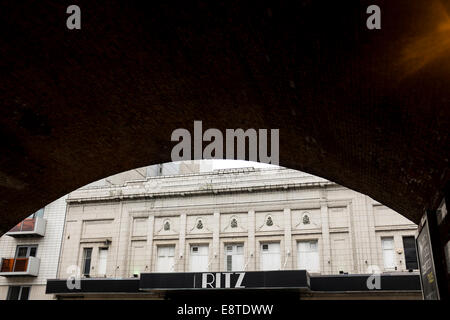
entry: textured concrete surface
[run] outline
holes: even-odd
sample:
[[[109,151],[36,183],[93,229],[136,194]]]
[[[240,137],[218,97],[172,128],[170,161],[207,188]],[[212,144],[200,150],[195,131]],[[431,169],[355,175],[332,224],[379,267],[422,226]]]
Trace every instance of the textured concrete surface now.
[[[170,133],[179,126],[192,130],[194,120],[202,120],[204,128],[280,128],[280,164],[321,176],[368,195],[417,222],[425,208],[434,208],[445,183],[449,181],[450,73],[450,3],[446,1],[376,1],[382,9],[382,30],[370,31],[366,28],[366,9],[373,1],[319,1],[271,2],[259,1],[254,3],[197,1],[193,2],[115,1],[76,1],[82,11],[82,30],[66,30],[66,8],[72,1],[1,1],[0,20],[1,39],[0,60],[0,234],[33,211],[82,185],[117,172],[154,163],[170,161]]]

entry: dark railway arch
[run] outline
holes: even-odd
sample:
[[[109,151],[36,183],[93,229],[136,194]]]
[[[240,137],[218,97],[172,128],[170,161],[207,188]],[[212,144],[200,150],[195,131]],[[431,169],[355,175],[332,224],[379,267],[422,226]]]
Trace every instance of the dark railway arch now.
[[[434,1],[376,1],[382,9],[382,30],[365,29],[367,0],[356,3],[329,1],[268,2],[244,3],[236,1],[217,3],[203,1],[157,4],[153,2],[77,1],[82,11],[82,29],[69,31],[65,26],[67,2],[1,2],[0,26],[3,31],[0,55],[0,192],[0,235],[30,213],[76,188],[108,175],[145,165],[170,161],[172,131],[177,128],[193,129],[193,120],[201,120],[206,128],[280,128],[280,165],[324,177],[370,196],[417,223],[425,209],[435,209],[442,198],[444,185],[449,182],[450,74],[450,2]]]

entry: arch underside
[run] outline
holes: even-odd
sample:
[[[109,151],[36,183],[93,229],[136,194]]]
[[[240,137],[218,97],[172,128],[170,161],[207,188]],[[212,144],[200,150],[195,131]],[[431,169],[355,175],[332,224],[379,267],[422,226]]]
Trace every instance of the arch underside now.
[[[192,132],[194,120],[201,120],[205,129],[280,128],[280,165],[318,175],[370,196],[417,223],[425,209],[436,208],[444,186],[449,181],[450,75],[450,5],[436,0],[413,4],[408,1],[378,1],[382,11],[382,30],[370,31],[365,28],[366,8],[370,3],[349,4],[320,1],[301,3],[276,2],[249,4],[237,2],[217,3],[201,2],[170,4],[81,1],[82,29],[74,32],[65,29],[65,4],[43,1],[31,3],[3,3],[0,18],[2,30],[9,30],[3,36],[1,55],[0,110],[0,235],[30,213],[74,189],[101,178],[133,168],[170,161],[172,130],[186,128]]]

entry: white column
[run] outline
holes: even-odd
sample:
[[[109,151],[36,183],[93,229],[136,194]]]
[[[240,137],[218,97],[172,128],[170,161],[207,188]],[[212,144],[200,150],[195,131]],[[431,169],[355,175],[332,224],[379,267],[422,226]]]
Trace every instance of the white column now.
[[[68,269],[71,265],[76,265],[80,267],[80,272],[82,272],[82,267],[79,260],[76,259],[82,256],[83,252],[81,251],[81,247],[80,243],[83,224],[82,218],[80,216],[79,220],[71,220],[65,222],[65,228],[64,239],[62,244],[62,248],[61,255],[59,259],[58,273],[57,277],[63,279],[67,278],[71,274],[67,273]]]
[[[253,210],[249,210],[248,213],[248,240],[247,259],[246,263],[248,263],[247,266],[246,271],[255,271],[256,269],[256,256],[255,229],[255,211]]]
[[[375,229],[370,227],[370,216],[366,206],[366,196],[361,194],[356,194],[352,203],[353,215],[352,214],[353,229],[354,251],[356,256],[354,269],[353,272],[358,273],[362,273],[367,272],[367,268],[369,265],[369,261],[371,258],[371,241],[373,241],[373,234],[375,233]]]
[[[367,266],[372,265],[377,265],[378,263],[378,245],[376,236],[375,225],[375,217],[373,207],[373,203],[372,199],[367,196],[365,196],[365,202],[366,206],[368,223],[369,233],[369,239],[370,251],[369,249],[370,254],[369,255],[370,259],[367,264]],[[368,270],[363,270],[366,271]]]
[[[291,231],[292,233],[291,220],[291,212],[290,208],[285,208],[284,211],[284,245],[285,249],[282,268],[285,270],[290,270],[294,268],[293,264],[292,255],[293,257],[292,248],[292,236]]]
[[[328,206],[326,201],[321,201],[321,216],[322,238],[322,257],[323,255],[321,270],[322,274],[332,274],[331,265],[331,245],[330,241],[328,211]]]
[[[186,261],[185,257],[187,253],[186,250],[185,240],[186,234],[186,214],[184,213],[180,215],[180,229],[179,240],[178,251],[178,255],[176,258],[176,266],[177,264],[176,270],[179,272],[184,272],[185,270],[185,261]]]
[[[154,218],[153,214],[148,217],[147,234],[146,258],[146,264],[143,272],[150,272],[155,270],[156,266],[156,261],[153,261],[153,247],[154,225]]]
[[[213,229],[212,258],[213,260],[211,264],[211,271],[220,271],[220,259],[221,261],[220,252],[220,212],[216,211],[213,216]]]
[[[128,250],[130,242],[130,227],[132,220],[127,211],[128,209],[121,200],[119,210],[118,231],[118,236],[113,238],[112,242],[117,245],[116,250],[115,268],[114,273],[115,277],[127,277],[128,267]]]
[[[351,268],[350,272],[355,273],[360,273],[359,268],[359,264],[361,253],[362,241],[363,241],[361,232],[360,227],[358,221],[358,208],[356,214],[355,211],[355,200],[352,200],[347,206],[349,221],[349,250],[351,253]],[[356,204],[356,207],[358,207],[358,204]]]

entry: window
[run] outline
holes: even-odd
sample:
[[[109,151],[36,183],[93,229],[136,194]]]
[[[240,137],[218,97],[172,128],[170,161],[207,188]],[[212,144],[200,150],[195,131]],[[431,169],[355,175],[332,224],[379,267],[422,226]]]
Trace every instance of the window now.
[[[311,241],[302,241],[298,242],[298,268],[302,270],[306,270],[310,272],[320,272],[319,254],[318,249],[318,240],[313,240]]]
[[[395,265],[394,241],[393,237],[385,237],[387,238],[382,238],[382,247],[383,255],[384,269],[387,270],[394,270],[396,266]]]
[[[405,259],[406,269],[410,270],[417,269],[418,269],[418,264],[416,251],[415,240],[414,236],[404,236],[403,238],[403,242]]]
[[[281,269],[280,247],[280,243],[267,243],[265,244],[261,244],[261,270],[277,270]]]
[[[99,276],[106,276],[107,266],[107,262],[108,248],[104,247],[103,248],[99,248],[98,265],[97,271]]]
[[[208,245],[192,245],[191,247],[190,260],[190,271],[193,272],[201,272],[208,271],[208,263],[209,265],[208,256],[208,249],[209,249]]]
[[[44,214],[44,208],[42,208],[40,209],[29,216],[28,217],[28,218],[32,218],[41,217],[42,218]]]
[[[27,286],[10,286],[8,292],[7,296],[7,300],[28,300],[29,298],[29,294],[31,287]]]
[[[83,260],[82,264],[83,268],[83,275],[87,277],[89,277],[90,273],[91,265],[92,252],[92,248],[84,248],[83,253]]]
[[[10,270],[7,272],[27,272],[29,265],[29,257],[35,257],[37,252],[37,245],[21,245],[16,247],[16,251],[15,254],[14,259],[6,259],[2,265],[2,271]]]
[[[175,246],[158,246],[157,251],[157,272],[172,272],[174,271],[175,263]]]
[[[16,250],[16,254],[15,258],[27,258],[31,256],[32,257],[36,257],[37,249],[37,245],[20,245],[22,246],[17,246]]]
[[[230,272],[233,271],[243,271],[244,269],[244,261],[243,248],[243,244],[228,244],[230,245],[225,245],[225,265],[226,271]]]

